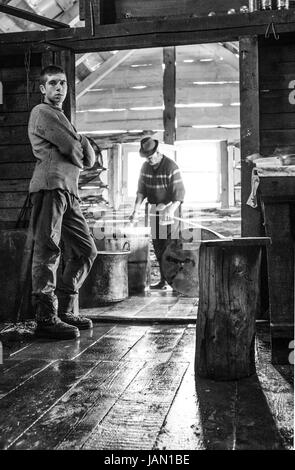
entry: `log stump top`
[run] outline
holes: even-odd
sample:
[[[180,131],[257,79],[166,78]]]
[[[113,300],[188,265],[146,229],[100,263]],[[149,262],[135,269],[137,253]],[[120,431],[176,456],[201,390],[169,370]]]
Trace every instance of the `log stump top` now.
[[[239,238],[228,238],[212,240],[201,240],[199,244],[207,246],[225,247],[260,246],[266,246],[270,244],[271,242],[271,238],[267,237],[243,237]]]

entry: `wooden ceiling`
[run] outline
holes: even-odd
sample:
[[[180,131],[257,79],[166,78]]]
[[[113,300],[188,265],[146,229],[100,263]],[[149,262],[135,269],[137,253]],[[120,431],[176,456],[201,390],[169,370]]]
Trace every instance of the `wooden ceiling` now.
[[[76,54],[76,65],[77,127],[80,132],[88,133],[107,134],[122,132],[127,133],[146,130],[157,132],[158,138],[163,139],[163,47],[123,51],[113,51]],[[176,117],[177,123],[176,140],[225,140],[234,141],[239,139],[239,64],[237,43],[220,43],[214,44],[183,46],[176,46]],[[79,6],[77,0],[1,0],[0,3],[24,9],[73,26],[81,26],[85,24],[79,20]],[[0,33],[37,29],[41,30],[47,27],[34,24],[22,19],[0,13]]]

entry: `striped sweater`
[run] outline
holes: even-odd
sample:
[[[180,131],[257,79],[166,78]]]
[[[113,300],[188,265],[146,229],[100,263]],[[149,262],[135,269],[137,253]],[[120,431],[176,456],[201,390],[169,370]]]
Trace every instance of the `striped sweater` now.
[[[138,193],[141,193],[147,199],[150,204],[157,204],[162,203],[166,204],[177,201],[183,202],[185,191],[180,171],[176,163],[172,160],[164,155],[158,167],[155,169],[147,162],[144,163],[141,169],[138,185]]]

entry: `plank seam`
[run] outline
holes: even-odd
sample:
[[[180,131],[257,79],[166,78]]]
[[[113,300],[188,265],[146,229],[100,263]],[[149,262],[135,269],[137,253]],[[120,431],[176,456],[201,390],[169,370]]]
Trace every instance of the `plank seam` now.
[[[8,450],[11,446],[12,446],[30,429],[39,421],[55,406],[61,401],[66,394],[67,394],[80,383],[83,379],[87,377],[87,375],[91,372],[98,366],[101,361],[99,361],[88,371],[64,393],[45,411],[29,426],[11,442],[7,447]]]
[[[40,373],[53,364],[59,360],[55,360],[53,361],[52,361],[48,364],[47,364],[41,369],[34,374],[29,377],[23,381],[18,384],[17,386],[10,390],[5,394],[4,395],[0,395],[0,400],[19,388],[27,382],[35,377]]]

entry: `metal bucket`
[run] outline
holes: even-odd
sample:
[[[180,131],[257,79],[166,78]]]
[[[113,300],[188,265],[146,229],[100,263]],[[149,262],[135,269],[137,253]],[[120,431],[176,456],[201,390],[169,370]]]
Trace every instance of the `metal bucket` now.
[[[130,253],[128,260],[128,277],[129,293],[136,293],[143,292],[150,284],[150,243],[151,231],[150,227],[121,227],[104,231],[104,236],[96,238],[95,235],[95,231],[93,232],[95,239],[97,248],[100,250],[106,250],[112,252],[118,250],[128,249]]]
[[[105,304],[122,301],[127,298],[129,294],[128,287],[128,261],[129,251],[99,251],[89,274],[84,284],[80,290],[80,307],[85,308],[90,308]]]

